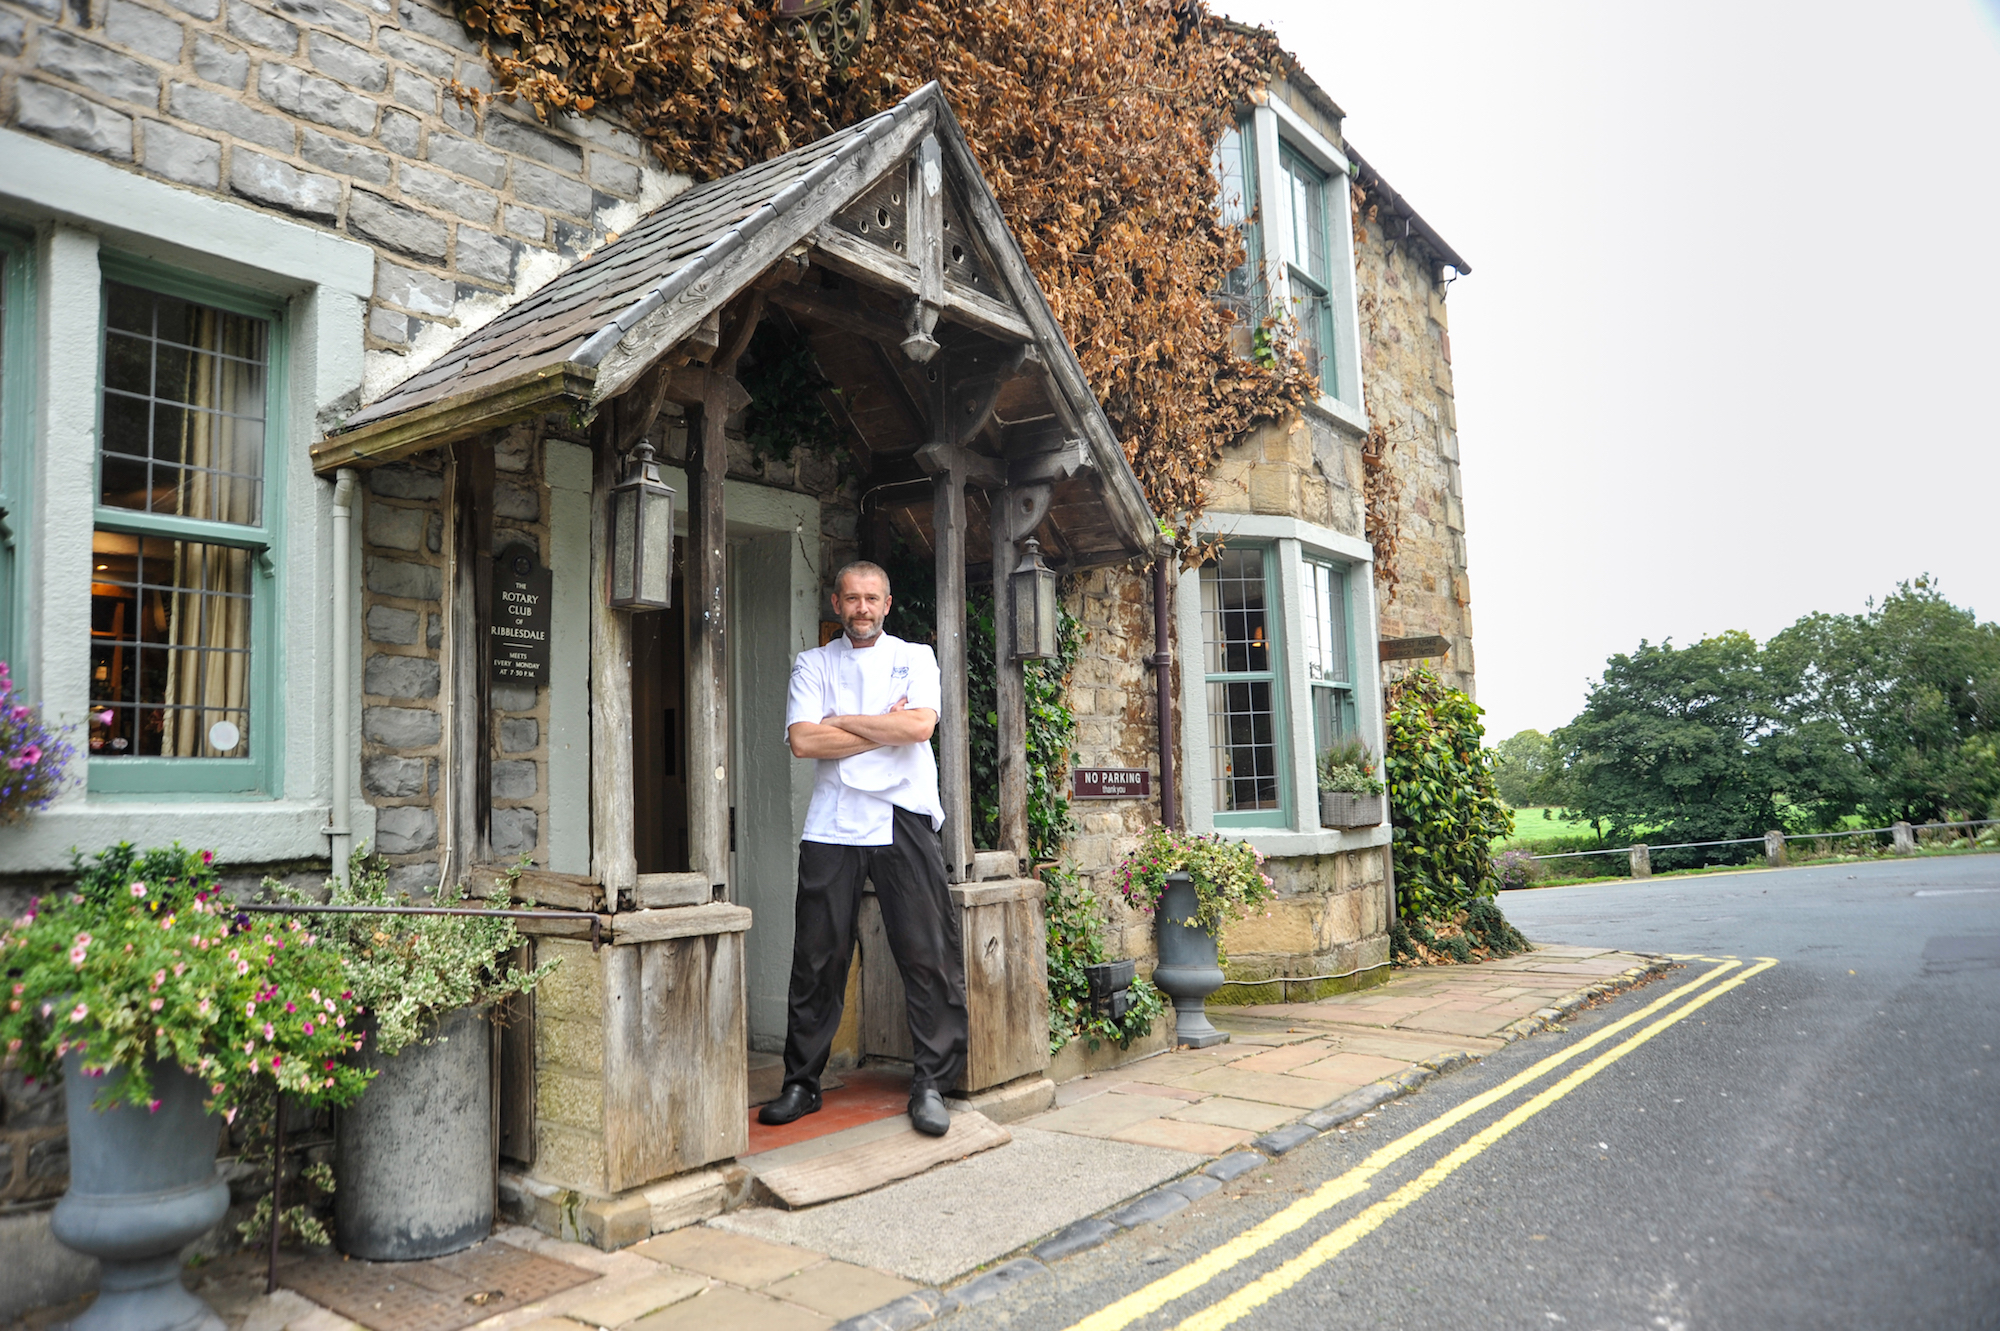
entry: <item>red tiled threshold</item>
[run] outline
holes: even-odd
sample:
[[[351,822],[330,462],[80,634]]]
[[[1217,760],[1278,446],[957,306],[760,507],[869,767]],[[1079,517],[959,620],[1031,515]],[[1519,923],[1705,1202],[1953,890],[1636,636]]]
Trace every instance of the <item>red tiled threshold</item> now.
[[[750,1116],[747,1156],[814,1139],[846,1129],[907,1113],[910,1081],[907,1072],[875,1068],[864,1068],[842,1073],[843,1087],[823,1092],[821,1109],[789,1124],[774,1127],[758,1122],[754,1108]]]

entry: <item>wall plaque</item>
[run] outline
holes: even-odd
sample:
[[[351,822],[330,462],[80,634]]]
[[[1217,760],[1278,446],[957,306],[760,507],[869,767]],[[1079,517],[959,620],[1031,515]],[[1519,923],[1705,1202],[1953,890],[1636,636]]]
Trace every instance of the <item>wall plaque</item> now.
[[[1075,799],[1146,799],[1151,797],[1150,772],[1146,769],[1077,768],[1072,770],[1072,794]]]
[[[548,569],[539,566],[532,550],[517,545],[501,552],[494,560],[491,615],[492,681],[541,687],[547,684],[551,657],[550,631],[552,574]]]

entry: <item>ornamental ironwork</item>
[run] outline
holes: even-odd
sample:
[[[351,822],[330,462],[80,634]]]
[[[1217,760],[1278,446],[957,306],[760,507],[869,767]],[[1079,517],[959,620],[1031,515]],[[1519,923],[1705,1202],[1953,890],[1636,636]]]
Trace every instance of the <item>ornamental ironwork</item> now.
[[[837,68],[845,65],[867,37],[872,19],[872,0],[778,0],[777,17],[795,36],[801,36],[816,54]]]

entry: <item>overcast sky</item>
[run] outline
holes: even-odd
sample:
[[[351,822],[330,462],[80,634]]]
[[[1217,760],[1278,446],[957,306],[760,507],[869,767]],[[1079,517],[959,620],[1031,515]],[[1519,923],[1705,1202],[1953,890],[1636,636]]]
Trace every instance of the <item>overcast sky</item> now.
[[[1929,571],[1952,601],[2000,619],[1999,267],[1988,247],[2000,246],[2000,0],[1616,5],[1409,0],[1216,0],[1231,17],[1272,26],[1345,112],[1349,139],[1473,266],[1448,293],[1470,550],[1478,693],[1493,741],[1525,728],[1547,730],[1572,718],[1609,654],[1669,638],[1681,644],[1734,628],[1765,638],[1810,610],[1857,612],[1902,580]]]

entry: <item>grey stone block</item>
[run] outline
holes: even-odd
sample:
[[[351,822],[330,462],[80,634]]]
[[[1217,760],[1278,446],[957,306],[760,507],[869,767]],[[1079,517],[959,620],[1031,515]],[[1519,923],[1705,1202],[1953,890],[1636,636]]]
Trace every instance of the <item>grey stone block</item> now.
[[[1266,1158],[1256,1152],[1238,1151],[1221,1157],[1210,1164],[1202,1171],[1212,1178],[1226,1183],[1267,1163]]]
[[[531,799],[539,789],[538,766],[533,760],[509,760],[496,762],[492,765],[491,784],[491,798],[514,801]]]
[[[40,1139],[29,1146],[24,1174],[31,1185],[30,1191],[37,1195],[53,1195],[68,1178],[69,1151],[67,1136]]]
[[[1320,1135],[1320,1130],[1306,1123],[1295,1123],[1275,1130],[1253,1140],[1250,1145],[1267,1154],[1275,1156],[1284,1154],[1297,1147],[1315,1139]]]
[[[421,617],[417,611],[377,605],[370,607],[366,619],[367,635],[371,642],[399,645],[415,645],[421,624]]]
[[[495,115],[488,120],[484,137],[488,144],[501,150],[557,168],[572,175],[580,174],[583,163],[582,148],[556,137],[544,129],[501,115]]]
[[[447,134],[433,134],[429,145],[428,160],[445,169],[498,189],[505,183],[507,164],[504,156],[470,140]]]
[[[84,86],[101,95],[155,107],[159,104],[160,76],[151,66],[60,28],[43,28],[40,33],[37,67]]]
[[[367,588],[380,595],[432,601],[440,599],[442,590],[442,572],[436,566],[403,560],[371,557],[368,561]]]
[[[170,5],[197,18],[213,21],[219,15],[221,0],[167,0]]]
[[[1130,1228],[1141,1224],[1154,1223],[1188,1206],[1190,1200],[1180,1193],[1159,1189],[1143,1195],[1105,1217],[1112,1223],[1122,1228]]]
[[[504,226],[509,233],[535,242],[546,240],[548,225],[546,215],[537,210],[508,204],[503,211]]]
[[[363,738],[394,748],[418,748],[436,745],[441,734],[441,720],[436,710],[387,706],[374,706],[363,708]]]
[[[387,148],[400,157],[414,158],[419,156],[422,143],[421,123],[416,117],[395,109],[385,109],[376,137]]]
[[[1107,1220],[1091,1217],[1073,1223],[1031,1250],[1034,1257],[1044,1262],[1051,1262],[1098,1246],[1118,1231],[1118,1227]]]
[[[496,855],[510,860],[536,849],[539,838],[539,817],[535,810],[523,808],[510,808],[492,810],[491,833],[492,846]]]
[[[441,553],[442,525],[442,515],[434,512],[429,517],[426,534],[426,548],[433,553]]]
[[[367,13],[339,0],[270,0],[276,10],[307,24],[331,29],[357,42],[366,43],[372,36],[372,24]]]
[[[1049,1275],[1049,1268],[1041,1262],[1030,1258],[1018,1258],[992,1270],[950,1291],[957,1298],[959,1308],[970,1308],[1002,1296],[1022,1282]]]
[[[469,137],[475,137],[478,130],[478,116],[455,97],[446,97],[441,100],[440,117],[450,128],[459,134]]]
[[[322,33],[309,33],[307,40],[307,56],[315,68],[351,87],[378,92],[387,89],[389,66],[387,61],[341,39]]]
[[[236,0],[229,8],[225,23],[228,32],[242,40],[267,49],[287,54],[296,53],[299,43],[298,29],[295,25]]]
[[[450,314],[456,304],[456,287],[450,280],[395,264],[385,259],[378,259],[375,277],[375,297],[420,314],[441,316]],[[428,473],[415,473],[437,486],[442,486],[436,477]],[[435,498],[442,489],[417,497]],[[370,475],[380,476],[383,469],[378,469]]]
[[[357,188],[351,194],[347,222],[348,230],[411,256],[442,263],[446,255],[448,234],[444,223],[424,213]]]
[[[249,62],[247,53],[205,33],[197,36],[194,49],[193,64],[196,73],[205,80],[240,90],[245,87]]]
[[[434,650],[440,646],[442,634],[442,615],[433,614],[428,617],[426,632],[426,645]]]
[[[365,536],[370,545],[415,552],[420,547],[428,514],[426,510],[371,504],[367,509],[364,524]]]
[[[515,712],[532,710],[536,706],[537,689],[531,686],[516,684],[496,684],[491,687],[490,702],[496,710]]]
[[[174,83],[169,90],[169,107],[178,118],[251,142],[288,152],[293,148],[295,139],[293,124],[284,118],[253,110],[227,95],[189,84]]]
[[[61,18],[62,8],[61,0],[16,0],[17,6],[47,19],[55,20]]]
[[[60,1079],[28,1085],[24,1075],[14,1070],[0,1074],[0,1102],[5,1104],[5,1127],[16,1130],[56,1126],[65,1122],[64,1082]]]
[[[1305,1116],[1301,1121],[1322,1131],[1332,1128],[1356,1118],[1397,1097],[1400,1089],[1390,1083],[1377,1082],[1348,1093],[1323,1110]]]
[[[302,130],[301,152],[307,161],[330,171],[378,184],[385,184],[389,179],[391,163],[387,155],[312,129]]]
[[[395,72],[392,95],[397,102],[423,113],[434,114],[438,109],[439,88],[437,83],[409,69],[399,68]]]
[[[835,1325],[829,1331],[917,1331],[955,1310],[960,1305],[953,1294],[930,1289],[923,1289],[912,1292],[877,1308],[847,1319]]]
[[[539,720],[531,718],[506,718],[501,721],[499,727],[500,750],[504,753],[517,753],[530,752],[539,747],[540,739]]]
[[[232,156],[231,187],[238,194],[280,209],[318,220],[331,221],[339,214],[341,183],[332,177],[302,172],[282,162],[245,149],[238,149]]]
[[[459,62],[455,77],[457,82],[466,88],[488,93],[493,92],[494,84],[490,69],[483,58],[468,57]]]
[[[362,760],[362,785],[366,793],[377,798],[398,799],[419,797],[428,793],[428,760],[390,755],[369,755]]]
[[[220,183],[220,145],[213,141],[186,133],[163,122],[150,120],[143,123],[142,138],[144,164],[148,170],[178,182],[213,189]]]
[[[367,659],[364,670],[364,694],[407,699],[424,699],[437,697],[441,676],[440,664],[432,658],[387,654],[374,654]]]
[[[420,202],[427,203],[472,221],[490,225],[497,216],[499,204],[496,196],[488,191],[440,173],[411,165],[405,165],[400,174],[399,182],[405,195]]]
[[[1185,1197],[1190,1202],[1195,1202],[1220,1190],[1223,1185],[1220,1181],[1204,1173],[1191,1175],[1164,1185],[1164,1190],[1175,1192]]]
[[[465,226],[458,228],[457,267],[464,274],[504,287],[512,287],[517,243]]]
[[[433,897],[439,881],[439,869],[436,861],[424,861],[415,863],[390,867],[388,881],[390,890],[409,894],[412,898],[421,900]]]
[[[16,13],[0,12],[0,55],[11,57],[19,57],[24,46],[26,21],[25,17]]]
[[[278,108],[328,126],[360,135],[372,134],[376,125],[379,106],[373,100],[349,90],[334,81],[309,74],[297,67],[267,62],[260,69],[259,92],[263,100]]]
[[[573,136],[632,158],[646,157],[648,150],[641,139],[606,120],[559,113],[554,119],[564,131]]]
[[[128,161],[133,158],[133,123],[131,117],[112,111],[58,87],[23,78],[16,88],[16,123],[19,127],[81,150]]]
[[[593,194],[588,186],[531,163],[517,160],[512,167],[512,186],[517,199],[522,203],[581,218],[591,216]]]
[[[503,434],[493,445],[495,468],[502,471],[519,472],[526,470],[532,458],[533,448],[533,432],[517,426]]]
[[[641,178],[638,164],[605,153],[595,152],[590,156],[588,178],[594,186],[626,199],[636,198],[640,191]]]
[[[453,53],[399,31],[386,28],[377,33],[376,47],[394,58],[440,79],[451,77],[457,59]]]
[[[537,521],[541,514],[539,495],[533,490],[522,486],[499,484],[494,487],[493,502],[495,515],[525,521]]]
[[[186,36],[182,25],[167,16],[124,0],[110,0],[104,12],[104,28],[106,37],[115,44],[166,63],[179,64]]]
[[[442,496],[443,478],[435,472],[405,464],[386,464],[368,471],[370,492],[386,497],[413,500],[433,500]],[[378,297],[394,300],[395,296],[384,290],[384,272],[421,278],[425,276],[378,260],[376,279]],[[421,312],[430,312],[414,301],[400,301]]]
[[[466,54],[479,54],[479,47],[456,19],[413,0],[401,0],[397,11],[401,26],[405,29],[452,47]]]
[[[375,850],[383,854],[412,854],[434,849],[438,843],[436,814],[431,808],[424,806],[390,806],[377,809]]]

